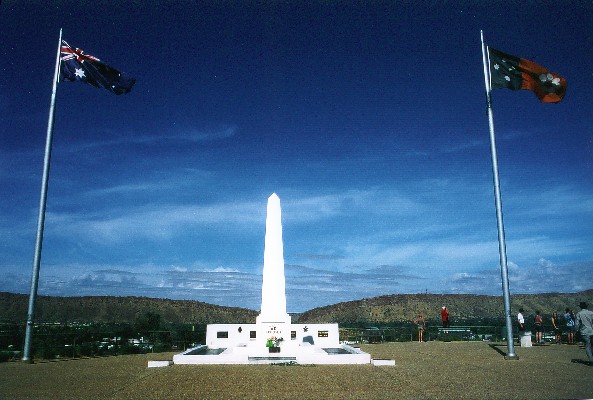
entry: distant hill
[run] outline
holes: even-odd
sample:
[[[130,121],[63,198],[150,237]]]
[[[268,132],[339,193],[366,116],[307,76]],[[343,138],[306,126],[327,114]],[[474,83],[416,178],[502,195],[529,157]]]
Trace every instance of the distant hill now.
[[[299,323],[318,323],[337,322],[344,325],[354,326],[373,325],[385,325],[412,321],[420,312],[427,320],[440,320],[440,310],[443,305],[449,309],[451,322],[456,322],[486,320],[499,320],[504,318],[504,304],[502,296],[467,295],[463,294],[403,294],[401,295],[389,295],[366,299],[351,301],[314,309],[301,314],[299,318]],[[511,302],[513,319],[519,308],[523,307],[527,316],[534,315],[537,310],[541,311],[548,320],[554,310],[561,315],[567,307],[579,311],[578,305],[581,300],[593,305],[593,289],[582,292],[574,293],[518,294],[512,296]]]
[[[242,308],[224,307],[196,301],[162,299],[139,297],[92,296],[82,297],[61,297],[39,296],[36,303],[36,321],[51,322],[134,322],[136,318],[149,312],[159,314],[163,322],[178,323],[206,324],[211,323],[249,323],[254,321],[258,312]],[[0,292],[0,322],[22,323],[26,321],[28,305],[28,295]]]
[[[259,311],[240,308],[219,306],[196,301],[163,299],[140,297],[93,296],[81,297],[59,297],[39,296],[36,305],[36,321],[51,322],[133,322],[140,316],[149,312],[159,314],[164,323],[185,323],[198,324],[221,323],[254,323]],[[310,310],[301,314],[293,315],[293,322],[306,323],[326,323],[335,322],[348,326],[386,325],[411,321],[418,313],[422,313],[428,320],[439,320],[440,310],[444,304],[449,309],[452,322],[502,319],[504,307],[502,296],[493,296],[454,294],[437,295],[433,294],[402,294],[384,296],[340,303]],[[521,294],[512,295],[512,310],[513,316],[521,306],[527,316],[534,315],[536,310],[540,310],[548,320],[553,310],[561,314],[567,307],[578,311],[579,301],[586,301],[593,305],[593,289],[582,292],[572,293]],[[0,292],[0,322],[25,323],[28,304],[28,295]]]

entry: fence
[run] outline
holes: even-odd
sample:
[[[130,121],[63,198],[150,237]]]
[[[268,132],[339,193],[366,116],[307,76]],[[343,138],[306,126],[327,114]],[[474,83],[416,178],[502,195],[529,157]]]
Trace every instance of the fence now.
[[[149,331],[141,335],[125,329],[98,330],[86,329],[82,330],[71,327],[61,326],[38,326],[33,336],[32,351],[34,359],[52,359],[90,357],[169,351],[184,350],[205,341],[205,329],[187,330],[167,330]],[[21,351],[24,340],[24,329],[7,329],[7,323],[0,327],[0,361],[9,361],[21,358]]]
[[[497,341],[502,341],[505,337],[504,327],[499,325],[478,325],[476,326],[453,326],[449,328],[443,328],[436,326],[429,326],[424,332],[424,341],[440,340],[445,341],[480,341],[484,340]],[[340,328],[340,339],[345,342],[356,343],[372,343],[413,341],[418,340],[418,328],[414,326],[402,327]]]
[[[33,354],[36,359],[74,358],[170,351],[182,351],[201,343],[205,343],[205,329],[148,331],[142,336],[126,330],[115,329],[98,331],[91,328],[82,331],[62,326],[50,328],[38,327],[33,339]],[[489,341],[500,342],[506,340],[506,328],[502,325],[480,325],[454,326],[443,328],[437,325],[429,325],[424,334],[424,341]],[[365,343],[406,342],[418,340],[418,330],[415,325],[407,326],[356,328],[340,328],[340,341],[348,343]],[[20,358],[20,352],[24,339],[24,330],[20,327],[8,327],[4,323],[0,328],[0,361],[8,361]],[[544,339],[554,338],[552,327],[545,327]]]

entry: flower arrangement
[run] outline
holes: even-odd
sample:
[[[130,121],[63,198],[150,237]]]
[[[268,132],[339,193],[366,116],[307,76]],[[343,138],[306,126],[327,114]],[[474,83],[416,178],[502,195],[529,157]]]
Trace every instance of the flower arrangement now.
[[[279,347],[280,344],[283,340],[283,338],[278,338],[274,336],[273,336],[269,338],[268,339],[266,343],[266,347]]]

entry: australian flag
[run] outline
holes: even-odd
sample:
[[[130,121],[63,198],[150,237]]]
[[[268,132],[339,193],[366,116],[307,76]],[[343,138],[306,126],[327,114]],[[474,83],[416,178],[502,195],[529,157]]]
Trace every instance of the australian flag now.
[[[75,81],[81,81],[92,85],[99,88],[104,88],[118,95],[128,93],[136,82],[135,78],[130,77],[123,73],[103,63],[96,57],[86,54],[80,48],[72,48],[66,41],[62,40],[61,53],[61,57],[60,80]]]

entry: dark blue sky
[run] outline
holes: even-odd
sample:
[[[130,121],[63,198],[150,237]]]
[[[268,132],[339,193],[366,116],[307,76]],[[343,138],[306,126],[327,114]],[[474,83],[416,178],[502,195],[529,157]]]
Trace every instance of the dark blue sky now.
[[[593,5],[589,2],[278,2],[29,2],[3,1],[0,5],[1,56],[0,95],[0,253],[1,291],[28,293],[48,114],[59,29],[63,28],[65,41],[138,79],[131,93],[120,96],[80,83],[63,82],[58,86],[56,118],[39,293],[53,295],[136,295],[188,299],[259,309],[267,196],[276,191],[282,202],[289,311],[301,311],[325,304],[393,293],[501,293],[496,226],[479,30],[492,47],[536,62],[568,78],[568,94],[560,104],[541,104],[532,92],[499,89],[493,95],[512,294],[590,289],[593,276],[593,60]]]

